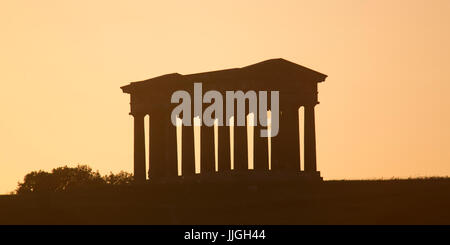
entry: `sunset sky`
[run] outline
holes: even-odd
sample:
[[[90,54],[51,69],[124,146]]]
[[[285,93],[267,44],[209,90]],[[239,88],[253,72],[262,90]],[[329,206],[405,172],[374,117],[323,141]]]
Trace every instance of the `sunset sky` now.
[[[412,0],[246,1],[113,1],[55,0],[27,1],[3,1],[0,5],[0,80],[2,89],[0,107],[0,193],[11,192],[29,171],[42,169],[47,170],[64,165],[87,164],[103,173],[132,170],[132,118],[129,114],[129,97],[118,88],[129,83],[172,72],[185,74],[244,66],[273,58],[283,58],[328,75],[327,80],[319,86],[319,104],[316,110],[318,168],[325,179],[350,179],[430,176],[450,176],[450,0]]]

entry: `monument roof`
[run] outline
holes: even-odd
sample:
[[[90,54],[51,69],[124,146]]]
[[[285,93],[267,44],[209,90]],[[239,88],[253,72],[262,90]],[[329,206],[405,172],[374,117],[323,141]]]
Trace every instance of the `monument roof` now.
[[[312,78],[315,82],[320,82],[324,81],[327,75],[321,73],[311,69],[281,58],[267,60],[257,63],[239,68],[235,68],[220,70],[205,72],[182,75],[178,73],[172,73],[156,77],[141,81],[133,82],[120,88],[124,91],[122,92],[129,93],[135,89],[149,86],[153,84],[163,82],[161,83],[175,82],[190,81],[194,80],[198,82],[205,80],[223,79],[227,77],[237,76],[255,73],[261,73],[261,75],[272,73],[282,75],[286,73],[292,73],[294,72]]]

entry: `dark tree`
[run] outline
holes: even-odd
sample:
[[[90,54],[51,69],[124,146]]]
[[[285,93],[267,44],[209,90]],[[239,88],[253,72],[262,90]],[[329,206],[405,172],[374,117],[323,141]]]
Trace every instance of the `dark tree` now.
[[[88,165],[79,165],[76,167],[70,167],[66,166],[55,168],[51,172],[39,171],[34,171],[26,175],[23,182],[19,184],[16,190],[17,194],[34,193],[65,192],[83,189],[89,189],[111,185],[124,185],[132,183],[132,175],[123,171],[116,175],[112,173],[102,177],[98,171],[93,171]]]
[[[112,185],[128,185],[132,184],[133,180],[133,176],[132,174],[127,172],[122,171],[117,174],[110,173],[110,174],[103,177],[107,184]]]

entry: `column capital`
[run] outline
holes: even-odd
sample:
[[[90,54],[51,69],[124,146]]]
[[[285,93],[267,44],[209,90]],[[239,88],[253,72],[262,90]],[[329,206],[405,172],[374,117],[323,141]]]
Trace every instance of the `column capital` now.
[[[304,119],[304,144],[305,142],[304,150],[305,154],[304,161],[305,159],[304,168],[305,172],[316,172],[317,167],[316,156],[316,147],[315,124],[315,115],[314,108],[315,104],[311,105],[305,106]]]
[[[145,117],[148,113],[142,112],[130,112],[129,114],[135,118]]]
[[[280,111],[293,111],[297,110],[302,106],[300,106],[293,104],[291,105],[285,105],[281,107],[280,106]]]
[[[301,106],[307,107],[311,107],[314,108],[315,106],[319,104],[319,102],[313,102],[309,103],[306,103]]]

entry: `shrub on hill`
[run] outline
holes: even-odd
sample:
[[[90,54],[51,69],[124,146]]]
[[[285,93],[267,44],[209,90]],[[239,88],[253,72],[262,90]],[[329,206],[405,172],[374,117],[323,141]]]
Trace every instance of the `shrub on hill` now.
[[[133,179],[132,174],[123,171],[117,174],[110,173],[109,175],[101,176],[98,171],[93,171],[88,165],[79,165],[75,167],[70,167],[66,166],[55,168],[50,172],[40,170],[38,171],[33,171],[24,176],[24,182],[19,182],[16,194],[37,193],[66,192],[89,188],[96,188],[106,186],[128,185],[132,183]]]

